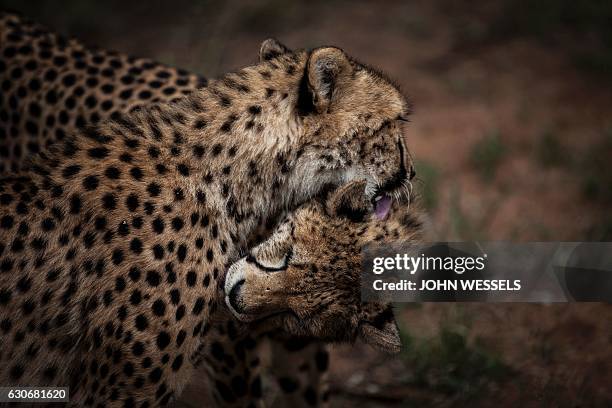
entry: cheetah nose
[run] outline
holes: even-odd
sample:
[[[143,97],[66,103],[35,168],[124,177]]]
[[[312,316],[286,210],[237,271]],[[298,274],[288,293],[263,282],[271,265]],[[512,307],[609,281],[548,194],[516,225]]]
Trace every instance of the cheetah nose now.
[[[238,313],[242,313],[243,311],[242,306],[242,302],[239,301],[239,297],[240,291],[244,283],[245,283],[245,279],[241,279],[243,280],[238,281],[232,288],[229,294],[229,302],[234,311]]]
[[[409,180],[411,180],[416,176],[416,172],[414,167],[412,164],[409,169]]]

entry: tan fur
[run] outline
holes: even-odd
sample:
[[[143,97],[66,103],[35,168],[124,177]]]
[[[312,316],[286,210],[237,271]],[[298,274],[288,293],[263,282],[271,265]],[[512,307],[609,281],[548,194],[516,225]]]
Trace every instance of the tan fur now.
[[[67,39],[17,15],[0,11],[0,81],[2,85],[0,103],[0,134],[6,134],[5,138],[0,138],[0,172],[19,171],[38,152],[63,139],[80,127],[98,122],[119,113],[126,113],[152,103],[175,101],[206,85],[207,81],[203,76],[167,66],[145,58],[135,58],[112,51],[88,48],[76,39]],[[18,120],[12,119],[17,112]]]
[[[0,355],[2,383],[37,385],[71,385],[75,405],[102,401],[111,406],[147,401],[152,405],[163,404],[180,393],[208,336],[210,319],[217,309],[217,281],[259,224],[272,221],[278,212],[290,210],[320,191],[326,183],[336,184],[359,177],[367,177],[369,196],[412,166],[396,119],[406,114],[407,106],[401,94],[383,78],[332,47],[294,53],[278,43],[264,43],[261,54],[265,62],[211,82],[209,87],[187,98],[182,97],[207,84],[203,78],[151,62],[101,50],[91,51],[75,40],[66,41],[40,27],[9,14],[0,15],[2,98],[0,109],[0,131],[11,136],[0,150],[0,170],[20,169],[32,154],[56,142],[55,149],[39,158],[31,172],[0,181],[0,339],[6,346]],[[156,345],[163,332],[172,339],[162,350]],[[399,193],[405,180],[386,191]],[[134,346],[143,343],[143,354],[134,355]],[[304,100],[312,105],[313,111],[304,112]],[[88,129],[85,125],[99,123],[98,129]],[[182,295],[175,305],[174,289]],[[194,287],[186,282],[195,276]]]
[[[66,43],[37,26],[22,23],[17,17],[3,14],[1,18],[3,78],[6,88],[0,129],[16,137],[4,156],[14,158],[12,169],[20,168],[26,150],[37,151],[26,141],[61,140],[34,162],[29,172],[0,180],[0,340],[5,347],[0,354],[0,382],[7,385],[71,385],[74,405],[104,403],[111,406],[135,403],[163,404],[176,397],[187,382],[204,343],[218,305],[217,286],[225,270],[260,224],[282,211],[292,210],[327,186],[366,177],[369,198],[400,174],[412,174],[411,162],[396,119],[406,113],[406,104],[400,93],[383,78],[334,48],[295,52],[287,51],[259,64],[228,75],[185,98],[179,96],[204,83],[196,76],[171,70],[162,90],[176,82],[173,96],[149,95],[145,107],[132,98],[117,104],[123,91],[142,92],[166,67],[101,51],[90,52],[73,39]],[[21,92],[21,88],[51,69],[58,79],[45,82],[50,88]],[[109,94],[98,86],[77,91],[90,76],[114,86]],[[330,62],[307,69],[313,53],[331,56]],[[136,64],[135,84],[124,84],[119,77]],[[350,76],[333,69],[335,58],[350,63]],[[13,70],[26,66],[31,57],[38,68],[17,77]],[[108,81],[102,72],[117,63],[122,64]],[[79,125],[79,116],[88,116],[87,124],[101,121],[95,129]],[[318,107],[324,97],[327,108],[304,111],[304,103]],[[47,106],[42,102],[51,89],[58,98]],[[403,190],[404,179],[389,186],[389,193]],[[105,115],[97,110],[105,100],[114,103]],[[95,108],[87,108],[87,96],[100,97]],[[25,44],[32,44],[32,51],[12,53]],[[40,114],[30,112],[32,102],[39,101]],[[10,111],[14,105],[20,119],[12,120]],[[50,57],[37,59],[44,49],[51,53]],[[67,86],[64,79],[74,73],[75,77]],[[88,65],[83,74],[79,60]],[[172,103],[151,103],[158,99]]]
[[[370,243],[417,242],[421,239],[421,223],[418,219],[418,212],[405,205],[397,207],[388,220],[378,220],[372,214],[359,221],[343,214],[348,205],[356,213],[370,205],[365,199],[365,183],[357,181],[339,189],[324,203],[309,203],[288,216],[267,241],[254,248],[249,255],[231,266],[225,283],[226,301],[236,317],[247,322],[268,318],[283,327],[284,331],[295,335],[310,336],[331,341],[353,341],[358,337],[388,351],[399,351],[399,338],[387,304],[361,303],[360,282],[362,249]],[[384,328],[374,324],[384,313]]]

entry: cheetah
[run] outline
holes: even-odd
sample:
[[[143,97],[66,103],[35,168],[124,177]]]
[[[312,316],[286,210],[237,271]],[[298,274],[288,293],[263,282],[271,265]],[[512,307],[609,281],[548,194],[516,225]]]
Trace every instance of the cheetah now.
[[[4,89],[9,91],[10,106],[5,106],[4,112],[0,109],[0,119],[14,118],[16,109],[20,119],[5,123],[5,132],[11,135],[9,142],[16,147],[0,147],[0,160],[7,154],[12,162],[10,167],[14,170],[22,166],[32,154],[58,140],[62,140],[76,129],[109,117],[116,117],[120,113],[134,111],[143,104],[161,101],[177,101],[180,97],[206,85],[206,79],[199,75],[190,74],[183,70],[167,67],[149,60],[129,57],[121,54],[97,49],[90,50],[74,39],[68,40],[49,31],[40,25],[29,22],[15,15],[5,13],[0,16],[0,36],[3,40],[0,44],[0,75]],[[280,361],[308,359],[307,352],[319,356],[322,352],[319,345],[308,350],[300,348],[297,356],[292,340],[283,339],[288,355],[280,357]],[[269,60],[291,50],[272,40],[262,43],[260,60]],[[223,328],[224,333],[217,333],[214,327],[206,338],[216,345],[215,334],[225,338],[234,331]],[[260,220],[268,231],[273,225],[275,217]],[[249,242],[261,241],[261,235],[255,234]],[[296,361],[295,367],[302,367],[307,363]],[[43,77],[47,85],[40,87],[40,81]],[[229,368],[225,367],[216,374],[227,372]],[[50,112],[46,116],[39,112]]]
[[[324,405],[328,402],[329,392],[323,385],[319,390],[313,378],[324,377],[329,363],[329,358],[324,349],[314,347],[313,339],[352,342],[359,338],[386,352],[394,353],[400,350],[400,340],[390,304],[381,298],[379,302],[362,303],[360,289],[361,252],[367,244],[407,243],[419,242],[424,238],[423,215],[414,203],[394,203],[394,210],[385,222],[371,216],[371,206],[364,193],[364,183],[357,181],[343,187],[324,200],[311,201],[286,217],[268,239],[254,248],[229,268],[224,285],[226,304],[235,317],[258,330],[266,326],[281,347],[270,350],[278,373],[286,371],[292,375],[277,377],[275,383],[266,384],[266,388],[273,396],[265,401],[281,406],[289,401],[295,406],[313,406]],[[294,373],[296,359],[285,359],[286,350],[297,349],[308,351],[298,371]],[[222,358],[226,350],[220,345],[216,345],[215,352],[207,355],[211,368]],[[222,395],[232,392],[220,383]],[[294,336],[287,340],[283,333],[290,333]]]
[[[408,114],[408,105],[399,91],[380,74],[355,61],[338,48],[328,47],[291,52],[273,42],[262,46],[265,61],[210,82],[208,86],[174,103],[149,105],[127,115],[118,114],[94,127],[87,127],[40,154],[28,173],[3,180],[0,201],[0,276],[0,301],[4,344],[8,344],[1,375],[11,384],[54,384],[69,377],[75,404],[129,405],[133,403],[164,404],[181,392],[193,369],[189,364],[210,328],[209,317],[217,311],[216,292],[225,268],[235,259],[260,218],[296,207],[329,186],[365,177],[367,195],[383,213],[391,195],[402,191],[413,173],[411,160],[402,138],[400,121]],[[82,379],[77,374],[86,368],[92,374]],[[19,320],[7,311],[19,310]],[[24,338],[33,331],[40,337]]]
[[[207,84],[205,77],[166,66],[146,59],[129,57],[115,52],[88,48],[75,39],[68,40],[51,32],[45,28],[13,14],[0,12],[0,79],[7,98],[0,98],[0,135],[9,135],[9,139],[0,139],[0,170],[20,170],[32,155],[80,129],[108,118],[116,118],[122,113],[134,112],[144,104],[153,104],[159,102],[174,102]],[[288,360],[296,360],[295,368],[307,364],[296,359],[308,359],[308,353],[318,356],[323,352],[320,344],[297,350],[291,339],[283,339],[288,354],[279,358],[284,362]],[[262,61],[271,60],[282,54],[291,53],[288,48],[273,40],[267,40],[262,45],[259,56]],[[218,343],[215,336],[243,344],[243,340],[227,339],[233,331],[222,328],[223,333],[218,333],[215,326],[206,339],[210,345]],[[260,218],[264,230],[269,230],[277,217]],[[249,243],[261,242],[262,235],[253,233]],[[233,373],[227,380],[221,379],[229,384],[236,377]],[[223,367],[216,375],[229,372],[228,367]],[[239,348],[226,345],[226,350]]]
[[[265,388],[268,395],[264,402],[273,406],[312,406],[327,405],[329,394],[324,382],[329,362],[327,351],[319,346],[321,341],[332,342],[353,342],[360,339],[387,353],[397,353],[400,348],[400,339],[390,304],[381,298],[379,302],[362,303],[360,295],[360,283],[361,255],[363,247],[368,244],[403,243],[409,244],[421,241],[424,237],[423,216],[414,203],[396,202],[389,218],[383,221],[372,215],[372,204],[366,199],[363,180],[350,183],[324,198],[318,198],[307,203],[285,218],[266,241],[248,251],[246,255],[229,267],[224,283],[225,301],[228,309],[248,327],[242,329],[244,335],[236,343],[238,355],[243,355],[252,369],[256,369],[260,356],[252,351],[256,346],[252,336],[269,336],[275,341],[274,348],[267,350],[275,370],[276,378],[266,378]],[[225,359],[232,358],[234,350],[221,343],[214,342],[209,353],[204,354],[209,370],[223,370]],[[235,401],[237,390],[249,386],[239,377],[234,376],[233,381],[210,383],[224,403]],[[234,323],[227,324],[227,331],[236,333],[240,330]],[[290,353],[297,350],[304,352],[298,355]],[[259,380],[254,383],[261,387]]]
[[[207,84],[205,76],[166,66],[146,58],[135,58],[113,51],[88,48],[76,39],[68,39],[18,15],[0,11],[0,172],[16,172],[24,168],[30,157],[47,148],[54,142],[63,140],[76,129],[91,125],[119,114],[136,110],[141,106],[161,102],[173,102]]]
[[[284,332],[330,341],[351,342],[359,338],[386,352],[395,353],[400,351],[400,340],[390,303],[361,302],[361,255],[366,244],[407,243],[421,242],[423,230],[418,211],[405,205],[399,206],[385,222],[370,215],[372,206],[366,192],[366,181],[353,181],[335,191],[323,202],[316,200],[307,203],[285,218],[270,237],[228,268],[224,284],[225,302],[232,314],[242,322],[250,323],[264,319],[272,326],[281,326]]]

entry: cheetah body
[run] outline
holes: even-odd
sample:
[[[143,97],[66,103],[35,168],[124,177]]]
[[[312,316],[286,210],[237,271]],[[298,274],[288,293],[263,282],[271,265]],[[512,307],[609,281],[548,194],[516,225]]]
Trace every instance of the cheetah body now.
[[[23,172],[0,180],[0,335],[2,343],[0,383],[16,385],[71,385],[73,405],[146,406],[164,405],[179,394],[191,375],[195,361],[219,304],[218,288],[228,265],[234,261],[259,223],[282,210],[291,210],[326,187],[359,178],[368,179],[368,197],[380,189],[395,189],[405,178],[409,160],[395,119],[406,114],[405,100],[385,79],[332,48],[291,52],[273,45],[274,54],[263,53],[264,62],[210,82],[207,87],[175,101],[149,105],[125,115],[135,101],[122,102],[116,110],[109,109],[107,121],[100,112],[91,112],[88,123],[100,122],[92,128],[83,124],[78,114],[65,121],[53,106],[35,106],[21,88],[32,87],[4,61],[3,73],[11,72],[0,115],[6,133],[17,137],[24,128],[35,139],[56,141]],[[88,97],[79,80],[87,83],[88,57],[95,66],[97,57],[79,48],[79,43],[69,42],[49,57],[56,66],[56,57],[76,70],[87,64],[82,77],[58,70],[56,87],[35,95],[55,93],[65,106],[73,105],[69,98]],[[47,34],[22,32],[3,15],[13,41],[18,42],[25,36],[44,37],[38,45],[42,54]],[[184,94],[203,84],[197,77],[187,75]],[[30,50],[18,48],[8,54],[30,56]],[[113,105],[125,89],[114,87]],[[24,151],[14,143],[9,152]],[[165,72],[161,67],[151,66],[152,72]]]

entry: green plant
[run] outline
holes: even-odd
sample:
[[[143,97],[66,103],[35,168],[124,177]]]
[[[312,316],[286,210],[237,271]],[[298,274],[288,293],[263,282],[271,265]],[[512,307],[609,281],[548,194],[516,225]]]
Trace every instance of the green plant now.
[[[556,135],[556,134],[551,131],[545,131],[539,139],[535,151],[538,164],[546,168],[559,166],[569,162],[569,156],[565,147]]]
[[[430,211],[436,208],[438,203],[438,193],[439,171],[431,163],[424,161],[417,161],[415,164],[417,179],[415,186],[417,194],[425,208]]]
[[[612,173],[609,168],[610,157],[612,157],[612,130],[608,130],[599,142],[591,146],[579,160],[576,170],[581,179],[583,193],[587,199],[604,204],[612,203]]]
[[[412,373],[410,383],[416,386],[429,388],[435,391],[468,399],[474,396],[489,383],[502,381],[511,371],[509,367],[503,363],[499,357],[475,344],[471,344],[468,340],[466,332],[460,328],[448,326],[442,326],[438,336],[431,338],[419,338],[412,335],[405,329],[400,332],[403,347],[401,357]]]
[[[513,1],[507,0],[502,3],[497,14],[489,25],[489,36],[494,39],[535,38],[549,47],[553,46],[569,54],[577,67],[604,79],[612,79],[612,26],[610,22],[612,15],[612,2],[604,0],[579,1],[567,0],[543,0],[536,2],[524,0]]]
[[[470,162],[472,166],[480,175],[484,181],[491,181],[494,177],[498,167],[506,153],[506,148],[503,143],[498,132],[491,132],[474,144],[470,154]]]

